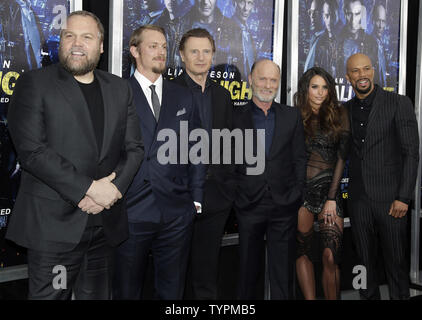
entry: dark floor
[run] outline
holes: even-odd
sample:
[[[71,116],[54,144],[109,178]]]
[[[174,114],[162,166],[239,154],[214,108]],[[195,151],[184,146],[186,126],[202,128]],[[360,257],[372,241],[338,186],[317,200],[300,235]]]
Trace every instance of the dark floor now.
[[[234,300],[236,296],[238,269],[238,245],[224,246],[221,251],[219,285],[219,300]],[[358,264],[355,251],[352,245],[350,229],[345,229],[344,236],[344,247],[341,266],[341,284],[342,298],[348,300],[354,300],[359,298],[357,292],[353,290],[352,285],[353,277],[356,276],[352,273],[353,267]],[[27,280],[21,280],[5,283],[0,283],[0,300],[21,300],[26,299],[27,289]],[[147,276],[147,282],[144,291],[144,299],[154,299],[153,288],[153,271],[150,266]],[[321,264],[320,261],[315,264],[317,291],[318,298],[324,297],[320,283],[321,275]],[[262,257],[262,271],[260,275],[259,285],[257,289],[257,299],[264,299],[264,260]],[[187,278],[187,287],[185,295],[185,299],[190,299],[191,295],[189,288],[189,275]],[[300,300],[303,298],[300,290],[296,285],[296,298]],[[381,279],[384,279],[382,266],[379,266],[380,270]],[[388,298],[388,293],[381,297]],[[382,292],[386,292],[386,289],[382,289]],[[418,293],[414,291],[414,296]]]

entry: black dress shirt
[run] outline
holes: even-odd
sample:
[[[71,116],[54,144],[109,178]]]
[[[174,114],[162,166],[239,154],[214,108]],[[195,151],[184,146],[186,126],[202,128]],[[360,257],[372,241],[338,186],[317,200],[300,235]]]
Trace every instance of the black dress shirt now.
[[[205,89],[202,93],[202,86],[201,86],[191,79],[185,71],[183,75],[187,84],[193,94],[194,102],[198,109],[200,119],[202,127],[207,130],[211,137],[212,123],[212,104],[210,82],[211,81],[208,77],[205,84]]]
[[[266,116],[263,110],[258,107],[252,100],[252,115],[255,129],[265,129],[265,147],[266,157],[270,156],[269,155],[270,149],[274,133],[275,123],[275,114],[274,110],[270,107]]]
[[[365,141],[367,128],[367,124],[372,107],[373,101],[375,97],[378,87],[376,84],[371,94],[364,99],[361,100],[356,97],[352,100],[352,123],[353,137],[354,147],[359,155],[361,155],[363,145]]]

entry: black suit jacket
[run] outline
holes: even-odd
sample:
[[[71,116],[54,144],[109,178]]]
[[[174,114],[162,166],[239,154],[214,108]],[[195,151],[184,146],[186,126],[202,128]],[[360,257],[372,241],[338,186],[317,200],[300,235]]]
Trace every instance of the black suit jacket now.
[[[270,108],[274,108],[275,114],[275,125],[273,138],[269,156],[265,160],[265,169],[263,174],[257,175],[247,175],[246,170],[248,166],[244,163],[236,166],[237,178],[237,197],[235,202],[237,207],[242,210],[246,210],[253,209],[261,199],[267,189],[271,192],[273,198],[275,203],[282,206],[288,206],[302,201],[306,174],[306,162],[307,162],[305,145],[304,132],[301,114],[298,108],[294,108],[274,102]],[[240,128],[245,135],[245,129],[255,129],[252,116],[252,104],[251,102],[244,106],[235,108],[234,117],[234,128]],[[255,132],[254,145],[254,153],[256,156],[256,134]]]
[[[413,199],[419,158],[419,143],[418,126],[412,104],[408,97],[385,91],[378,87],[368,120],[366,136],[361,155],[357,154],[355,146],[352,144],[352,159],[361,159],[361,172],[356,168],[356,164],[352,161],[350,163],[349,176],[350,174],[349,191],[350,199],[363,191],[354,184],[354,177],[361,174],[365,190],[369,198],[376,201],[393,202],[396,198]],[[349,110],[353,139],[353,120],[351,108],[352,104],[350,100],[345,105]]]
[[[132,92],[127,82],[118,77],[99,70],[94,71],[100,85],[104,103],[104,129],[103,144],[99,153],[89,111],[82,92],[73,76],[58,64],[23,74],[18,81],[10,104],[8,117],[10,133],[17,151],[19,161],[23,169],[20,188],[7,230],[7,238],[25,247],[46,251],[55,251],[60,250],[53,243],[76,245],[80,240],[87,222],[88,215],[79,209],[78,205],[96,176],[104,177],[115,171],[117,176],[113,182],[122,194],[125,193],[143,158],[143,148],[138,118],[132,100]],[[127,216],[119,200],[111,209],[102,211],[104,231],[110,245],[116,245],[127,238]]]
[[[223,143],[220,144],[220,164],[210,164],[207,169],[206,180],[204,187],[204,197],[203,202],[204,212],[211,213],[221,211],[230,208],[234,200],[235,195],[234,164],[223,164]],[[210,91],[211,89],[212,121],[212,129],[216,129],[220,130],[227,129],[231,131],[233,126],[233,104],[231,98],[230,92],[217,83],[211,80]],[[173,82],[177,83],[188,88],[184,75],[174,78]],[[210,158],[211,163],[213,158],[212,147],[210,147]],[[234,163],[233,158],[233,150],[231,150],[232,156],[232,163]]]

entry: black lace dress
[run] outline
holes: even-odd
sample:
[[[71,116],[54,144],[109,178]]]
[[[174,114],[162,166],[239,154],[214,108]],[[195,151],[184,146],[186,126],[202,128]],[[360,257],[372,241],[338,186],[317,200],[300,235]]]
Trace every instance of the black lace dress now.
[[[326,201],[334,199],[336,200],[337,215],[343,219],[343,210],[341,200],[341,196],[338,189],[340,184],[348,152],[350,139],[350,125],[346,109],[341,106],[341,117],[342,129],[337,139],[331,135],[325,133],[320,129],[318,116],[316,115],[311,119],[315,134],[313,137],[309,137],[306,142],[307,160],[307,177],[303,207],[307,208],[311,212],[315,214],[315,218],[319,220],[319,232],[322,248],[330,248],[333,253],[334,259],[338,263],[340,259],[340,253],[342,245],[342,226],[325,224],[321,214]],[[298,233],[298,256],[305,255],[312,259],[312,254],[313,230],[306,234]]]

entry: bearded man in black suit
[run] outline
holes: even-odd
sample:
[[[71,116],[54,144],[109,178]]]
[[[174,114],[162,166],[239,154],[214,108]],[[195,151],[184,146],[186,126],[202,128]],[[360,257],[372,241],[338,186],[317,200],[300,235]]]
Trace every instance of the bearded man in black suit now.
[[[111,293],[112,260],[114,248],[128,237],[128,220],[121,198],[126,191],[143,159],[143,146],[135,108],[132,102],[132,92],[128,83],[120,78],[103,71],[95,70],[103,49],[104,29],[98,17],[87,11],[76,11],[69,15],[66,28],[62,30],[59,53],[60,64],[27,72],[18,79],[9,110],[9,129],[22,169],[21,185],[5,237],[28,249],[29,299],[70,299],[73,292],[76,299],[110,299]],[[57,271],[66,282],[58,283],[55,279]]]

